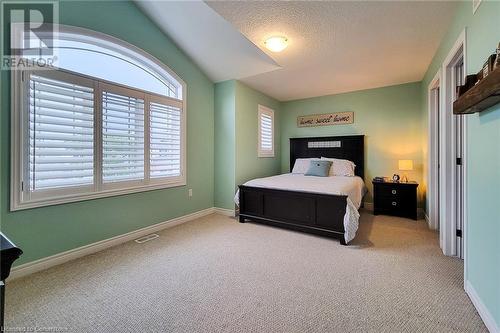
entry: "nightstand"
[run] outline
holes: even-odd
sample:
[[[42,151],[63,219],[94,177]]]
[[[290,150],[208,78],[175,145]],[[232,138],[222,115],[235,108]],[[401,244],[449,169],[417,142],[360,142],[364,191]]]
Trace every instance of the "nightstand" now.
[[[417,191],[418,183],[412,181],[412,182],[373,181],[374,211],[374,215],[383,214],[411,218],[417,220]]]

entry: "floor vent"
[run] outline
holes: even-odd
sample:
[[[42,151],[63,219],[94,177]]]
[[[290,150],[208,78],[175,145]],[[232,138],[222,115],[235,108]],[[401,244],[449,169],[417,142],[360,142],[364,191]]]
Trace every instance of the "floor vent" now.
[[[140,244],[143,243],[150,241],[159,237],[159,235],[157,234],[151,234],[137,239],[134,241]]]

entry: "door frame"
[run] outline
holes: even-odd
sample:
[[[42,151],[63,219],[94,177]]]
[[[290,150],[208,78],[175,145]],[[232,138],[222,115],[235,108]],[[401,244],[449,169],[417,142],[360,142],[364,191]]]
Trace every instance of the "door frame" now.
[[[439,194],[440,210],[439,220],[442,221],[440,231],[440,244],[444,254],[450,256],[457,256],[456,239],[456,203],[452,199],[456,189],[456,147],[455,126],[452,101],[455,87],[452,86],[453,70],[461,52],[463,59],[464,68],[463,73],[466,77],[467,69],[466,29],[464,29],[453,46],[450,50],[442,65],[442,84],[440,122],[440,145]],[[466,166],[467,144],[467,117],[464,117],[462,127],[463,143],[464,141],[462,156],[463,188],[463,203],[462,207],[463,223],[463,249],[464,257],[466,257],[467,217],[467,202],[465,193],[467,193],[467,170]]]
[[[429,155],[427,168],[428,172],[427,177],[427,181],[429,185],[427,193],[428,201],[428,224],[430,229],[435,230],[439,228],[439,159],[439,142],[438,138],[440,133],[439,128],[439,120],[441,112],[442,77],[441,72],[441,68],[439,68],[433,79],[431,81],[428,86],[428,147]],[[436,104],[436,96],[438,100]]]

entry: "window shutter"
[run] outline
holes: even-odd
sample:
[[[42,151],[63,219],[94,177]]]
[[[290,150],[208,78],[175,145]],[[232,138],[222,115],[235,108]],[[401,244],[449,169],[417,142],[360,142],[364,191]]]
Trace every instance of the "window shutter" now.
[[[272,151],[273,145],[272,146],[273,139],[272,122],[272,118],[269,114],[262,113],[261,116],[261,149],[265,151]]]
[[[181,108],[155,102],[150,102],[150,178],[156,178],[177,176],[181,176]]]
[[[93,134],[93,121],[94,93],[92,88],[35,75],[30,75],[29,91],[29,175],[30,191],[76,186],[89,185],[93,184],[94,167],[93,160],[94,141]]]
[[[273,110],[259,105],[258,113],[259,129],[259,134],[258,132],[259,140],[258,155],[261,157],[270,157],[274,156],[274,127],[274,115]]]
[[[102,118],[103,178],[104,183],[123,181],[138,180],[144,179],[144,100],[139,98],[102,91]]]

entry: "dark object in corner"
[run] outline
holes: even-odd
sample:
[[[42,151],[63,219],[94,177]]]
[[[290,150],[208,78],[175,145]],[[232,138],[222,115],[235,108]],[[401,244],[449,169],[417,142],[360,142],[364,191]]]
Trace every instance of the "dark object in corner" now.
[[[2,333],[4,330],[4,322],[5,288],[5,279],[9,276],[11,267],[14,261],[18,259],[21,255],[23,253],[21,249],[15,246],[4,234],[0,232],[0,244],[1,242],[0,255],[1,264],[0,273],[0,329]]]
[[[457,88],[457,96],[461,96],[464,94],[471,88],[475,85],[478,80],[478,78],[477,74],[470,74],[472,75],[468,75],[465,80],[465,84]]]

